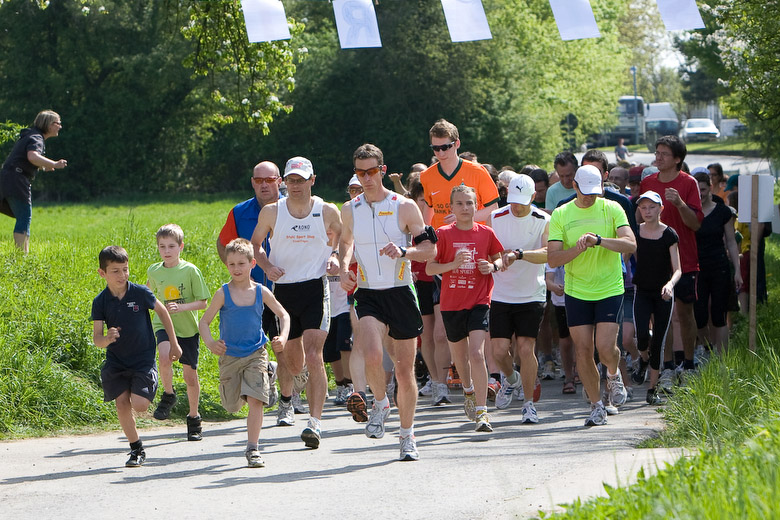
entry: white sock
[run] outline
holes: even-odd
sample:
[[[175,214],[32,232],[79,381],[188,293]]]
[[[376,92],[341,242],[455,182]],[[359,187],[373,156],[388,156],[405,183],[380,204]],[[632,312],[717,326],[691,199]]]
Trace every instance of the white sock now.
[[[473,385],[469,387],[465,387],[464,385],[463,389],[464,393],[469,393],[469,394],[474,392],[474,387]]]
[[[414,426],[409,427],[411,428],[402,428],[404,427],[399,428],[399,436],[402,438],[406,438],[410,436],[414,435]]]
[[[388,396],[386,395],[384,399],[375,401],[375,405],[380,409],[388,408],[390,405]]]
[[[513,386],[517,384],[519,379],[520,379],[519,375],[517,371],[513,371],[511,375],[510,376],[506,376],[506,381],[510,384],[508,385]]]

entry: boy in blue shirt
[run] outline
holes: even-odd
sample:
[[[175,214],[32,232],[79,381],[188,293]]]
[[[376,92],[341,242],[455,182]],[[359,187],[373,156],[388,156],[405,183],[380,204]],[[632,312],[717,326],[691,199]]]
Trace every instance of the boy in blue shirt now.
[[[156,393],[158,377],[155,363],[156,345],[148,310],[153,310],[160,318],[167,333],[171,339],[169,355],[172,360],[178,359],[182,352],[178,344],[171,319],[165,307],[147,287],[129,282],[128,254],[120,246],[108,246],[99,253],[99,275],[106,280],[107,286],[93,301],[92,310],[93,330],[93,342],[100,348],[106,349],[106,359],[101,370],[101,377],[104,393],[104,401],[115,401],[118,419],[131,448],[130,456],[126,463],[126,467],[137,467],[142,465],[145,459],[145,452],[137,431],[133,411],[140,412],[147,410]]]
[[[290,317],[271,291],[251,278],[251,272],[256,264],[252,242],[238,237],[226,245],[226,264],[232,280],[216,291],[209,306],[199,322],[199,331],[209,349],[219,357],[220,384],[219,388],[222,405],[230,413],[237,413],[246,401],[249,407],[247,419],[247,445],[245,453],[248,467],[264,467],[264,462],[258,449],[258,442],[263,419],[263,406],[269,402],[270,387],[268,369],[267,339],[262,326],[264,303],[279,319],[279,335],[270,340],[276,354],[283,351],[289,333]],[[220,315],[219,340],[215,341],[209,327],[218,311]]]

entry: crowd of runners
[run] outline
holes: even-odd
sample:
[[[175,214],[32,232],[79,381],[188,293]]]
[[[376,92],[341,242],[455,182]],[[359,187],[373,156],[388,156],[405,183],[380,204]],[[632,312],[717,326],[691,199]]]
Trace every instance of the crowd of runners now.
[[[418,397],[435,406],[451,405],[454,390],[463,391],[464,420],[473,421],[476,436],[494,431],[489,409],[508,409],[515,400],[523,424],[544,421],[540,379],[562,379],[561,393],[575,394],[579,383],[588,405],[584,426],[603,426],[633,394],[632,386],[650,382],[644,399],[655,406],[689,377],[710,351],[727,347],[728,313],[734,309],[746,275],[735,231],[735,210],[728,205],[714,164],[710,171],[687,173],[685,144],[673,135],[657,139],[654,165],[610,164],[602,151],[588,149],[580,161],[569,151],[556,155],[552,173],[533,165],[497,170],[461,149],[458,128],[442,119],[430,128],[431,165],[415,164],[407,177],[388,172],[381,149],[369,143],[356,148],[352,172],[345,176],[346,201],[341,208],[312,194],[316,169],[306,157],[290,158],[282,172],[272,162],[260,162],[252,172],[253,197],[233,207],[219,235],[217,249],[232,278],[211,297],[197,268],[180,258],[184,232],[176,225],[163,226],[156,234],[162,261],[149,268],[146,287],[128,282],[126,252],[113,245],[101,251],[100,272],[109,285],[92,306],[96,345],[109,349],[102,375],[106,401],[115,400],[120,422],[132,446],[128,466],[142,465],[145,455],[131,412],[147,409],[155,395],[158,374],[152,357],[158,349],[163,392],[153,416],[166,420],[177,399],[172,383],[172,361],[182,362],[189,404],[188,440],[202,439],[197,371],[199,336],[219,359],[221,400],[230,413],[248,403],[246,459],[250,467],[264,466],[258,445],[264,408],[278,403],[276,425],[294,426],[296,413],[305,412],[300,393],[305,392],[309,415],[300,437],[308,448],[318,448],[323,439],[321,417],[328,395],[327,363],[336,381],[334,404],[345,407],[370,438],[382,438],[393,406],[398,410],[400,460],[418,460],[414,423]],[[214,339],[208,325],[220,314],[219,336]],[[155,310],[155,322],[149,323],[147,308]],[[269,361],[267,346],[273,350],[276,361]]]

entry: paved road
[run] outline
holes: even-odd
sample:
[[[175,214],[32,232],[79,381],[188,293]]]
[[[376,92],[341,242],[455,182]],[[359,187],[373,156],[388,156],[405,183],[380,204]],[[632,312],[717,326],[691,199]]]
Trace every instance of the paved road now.
[[[641,468],[678,457],[679,451],[634,449],[636,444],[660,428],[660,414],[640,401],[628,402],[620,416],[610,417],[608,426],[587,429],[582,426],[588,409],[580,395],[561,395],[561,380],[546,382],[538,408],[541,421],[538,425],[520,425],[520,405],[514,402],[508,410],[492,412],[495,431],[491,434],[475,433],[463,414],[460,395],[454,405],[440,408],[429,407],[427,398],[421,398],[415,427],[421,459],[416,462],[398,462],[397,417],[395,410],[388,421],[388,434],[381,440],[368,439],[346,411],[328,402],[323,419],[324,437],[319,450],[307,450],[298,437],[306,422],[300,414],[294,427],[278,427],[270,415],[260,437],[266,468],[246,469],[243,454],[245,435],[243,420],[206,424],[202,443],[186,442],[183,425],[142,431],[148,459],[142,468],[125,468],[127,445],[120,432],[0,442],[0,518],[163,518],[209,519],[233,514],[310,519],[328,518],[413,519],[461,518],[472,519],[529,518],[540,509],[549,510],[559,503],[604,493],[601,483],[627,482]]]
[[[706,167],[710,164],[715,163],[720,163],[728,176],[738,172],[740,174],[766,174],[770,173],[770,163],[765,159],[738,156],[690,154],[686,158],[686,162],[692,170],[697,167]],[[655,160],[654,155],[648,152],[634,152],[628,161],[640,164],[650,164]],[[616,156],[611,152],[607,152],[607,156],[609,160],[614,161]],[[582,154],[577,154],[578,158],[581,158]]]

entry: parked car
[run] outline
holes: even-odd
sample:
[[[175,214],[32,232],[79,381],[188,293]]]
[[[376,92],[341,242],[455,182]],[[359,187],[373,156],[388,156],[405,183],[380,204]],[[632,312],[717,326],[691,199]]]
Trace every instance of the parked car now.
[[[720,132],[711,119],[707,118],[695,118],[685,121],[679,135],[684,142],[716,140],[720,137]]]

